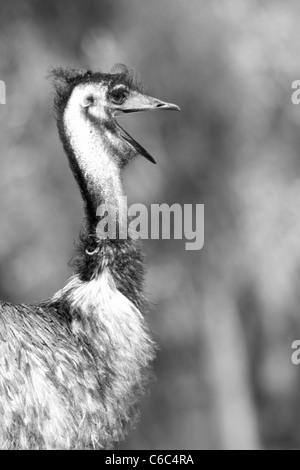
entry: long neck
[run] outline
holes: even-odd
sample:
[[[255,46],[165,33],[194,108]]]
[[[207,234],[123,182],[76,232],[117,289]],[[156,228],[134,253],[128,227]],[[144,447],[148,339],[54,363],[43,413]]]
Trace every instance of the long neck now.
[[[85,205],[87,223],[89,231],[94,230],[97,219],[96,215],[98,207],[102,204],[114,206],[118,214],[120,197],[124,195],[121,180],[120,168],[117,162],[116,153],[118,150],[119,144],[117,136],[113,133],[113,129],[92,119],[84,109],[80,110],[71,101],[66,109],[63,122],[63,140],[69,159],[71,167],[79,184]]]
[[[104,271],[106,267],[110,268],[118,287],[134,304],[140,308],[144,302],[140,296],[143,286],[143,256],[139,242],[129,238],[124,240],[98,240],[96,234],[96,227],[99,220],[96,214],[98,206],[103,203],[115,206],[115,215],[120,218],[119,208],[121,207],[119,199],[123,194],[121,178],[121,169],[116,161],[120,161],[122,149],[120,142],[113,128],[109,129],[106,125],[101,126],[86,114],[77,112],[70,105],[65,112],[63,125],[59,125],[62,140],[70,162],[71,167],[79,184],[85,205],[86,215],[86,223],[78,247],[78,253],[73,262],[75,272],[84,280],[89,281]],[[122,217],[127,216],[122,209]]]

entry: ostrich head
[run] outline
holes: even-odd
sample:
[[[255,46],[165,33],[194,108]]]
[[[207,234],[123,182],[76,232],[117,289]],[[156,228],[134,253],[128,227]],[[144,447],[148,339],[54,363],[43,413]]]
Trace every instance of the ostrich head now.
[[[134,156],[140,154],[155,164],[153,157],[123,129],[115,118],[124,113],[130,113],[162,109],[163,110],[180,110],[178,106],[149,96],[143,93],[143,87],[132,71],[124,65],[116,65],[113,69],[113,73],[92,72],[87,70],[79,70],[58,68],[51,71],[56,83],[56,93],[55,106],[59,123],[63,120],[64,114],[69,107],[69,121],[75,118],[76,114],[81,113],[101,134],[104,147],[118,163],[122,167]],[[68,125],[72,127],[72,121]]]

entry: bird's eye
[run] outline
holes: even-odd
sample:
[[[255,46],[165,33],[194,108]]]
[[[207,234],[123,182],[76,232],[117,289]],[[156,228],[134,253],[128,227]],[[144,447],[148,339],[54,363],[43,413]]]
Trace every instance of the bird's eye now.
[[[125,100],[127,96],[128,93],[126,89],[115,89],[110,92],[110,97],[114,104],[122,104]]]

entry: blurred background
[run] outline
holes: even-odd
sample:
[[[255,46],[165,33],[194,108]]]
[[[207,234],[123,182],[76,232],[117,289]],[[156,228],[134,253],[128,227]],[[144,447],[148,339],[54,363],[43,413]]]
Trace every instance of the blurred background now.
[[[205,245],[201,251],[185,251],[185,240],[150,240],[144,243],[149,262],[146,290],[152,305],[150,321],[160,348],[155,365],[156,380],[143,406],[139,424],[120,447],[126,449],[287,449],[300,447],[300,368],[291,363],[291,343],[300,337],[300,108],[291,103],[291,83],[300,77],[300,3],[296,1],[238,0],[171,0],[144,2],[136,0],[63,0],[0,0],[0,79],[5,81],[7,89],[6,105],[0,105],[1,150],[0,183],[0,298],[15,302],[33,302],[49,296],[63,285],[72,272],[68,265],[82,220],[82,202],[60,144],[51,110],[53,97],[52,84],[45,78],[50,66],[67,65],[109,71],[115,63],[125,63],[139,71],[151,95],[179,104],[182,113],[153,113],[123,118],[122,124],[158,161],[157,167],[139,158],[127,169],[126,184],[129,202],[205,204]]]

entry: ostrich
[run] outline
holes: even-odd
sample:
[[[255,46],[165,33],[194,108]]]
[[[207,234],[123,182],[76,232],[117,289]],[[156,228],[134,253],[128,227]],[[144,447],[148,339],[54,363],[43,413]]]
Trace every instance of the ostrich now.
[[[121,173],[127,163],[138,154],[155,161],[114,119],[118,114],[157,109],[179,110],[177,106],[145,95],[131,71],[126,66],[119,66],[110,73],[58,68],[52,71],[56,91],[55,100],[56,117],[59,134],[83,199],[85,216],[73,264],[74,274],[68,283],[51,298],[35,305],[14,305],[4,302],[0,302],[0,449],[109,449],[125,437],[129,426],[136,422],[138,411],[138,400],[145,389],[155,349],[145,318],[146,302],[143,295],[143,258],[140,244],[129,235],[126,239],[98,237],[97,228],[97,209],[101,203],[108,203],[117,209],[119,199],[122,194]],[[117,212],[119,223],[121,215]]]

